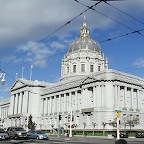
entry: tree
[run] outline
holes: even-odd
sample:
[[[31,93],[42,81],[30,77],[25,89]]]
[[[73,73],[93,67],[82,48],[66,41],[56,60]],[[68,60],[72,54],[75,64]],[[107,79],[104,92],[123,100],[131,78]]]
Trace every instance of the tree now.
[[[53,130],[54,124],[52,124],[50,125],[52,129],[52,134],[53,132]]]
[[[84,122],[82,123],[84,127],[83,132],[83,136],[85,133],[86,122]]]
[[[93,129],[93,134],[94,136],[94,131],[95,127],[97,124],[93,122],[92,121]]]
[[[114,130],[114,127],[117,127],[117,123],[115,118],[114,121],[112,121],[108,124],[113,127]]]
[[[132,117],[132,115],[130,115],[130,119],[129,117],[125,123],[125,126],[129,126],[130,128],[130,132],[131,130],[131,128],[134,127],[134,126],[139,124],[139,118],[135,117]]]
[[[35,122],[32,121],[32,115],[30,115],[28,119],[28,129],[33,130],[35,129],[35,124],[36,126]]]

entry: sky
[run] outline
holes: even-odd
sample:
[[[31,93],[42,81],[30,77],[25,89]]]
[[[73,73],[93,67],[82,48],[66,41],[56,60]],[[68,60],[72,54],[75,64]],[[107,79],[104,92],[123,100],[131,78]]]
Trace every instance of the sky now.
[[[31,79],[53,83],[59,81],[61,76],[61,60],[67,52],[70,44],[78,38],[80,34],[80,28],[82,27],[84,16],[86,16],[86,21],[89,28],[92,39],[99,43],[104,54],[109,60],[109,68],[125,72],[140,77],[144,78],[144,5],[144,0],[129,0],[109,1],[106,3],[102,2],[94,6],[99,1],[83,0],[0,0],[1,4],[0,5],[0,65],[1,71],[6,73],[6,85],[0,85],[0,99],[10,98],[10,89],[17,78],[22,78],[22,76],[26,79],[30,80],[30,69],[32,73]],[[89,8],[93,5],[92,9]],[[31,69],[31,64],[33,68]]]

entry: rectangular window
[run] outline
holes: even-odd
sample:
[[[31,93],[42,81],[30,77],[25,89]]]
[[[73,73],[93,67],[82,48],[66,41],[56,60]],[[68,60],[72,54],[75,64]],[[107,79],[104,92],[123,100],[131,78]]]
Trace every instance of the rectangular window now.
[[[76,73],[76,65],[73,65],[73,72]]]
[[[92,65],[90,65],[90,72],[94,72],[94,66]]]
[[[67,67],[67,73],[69,73],[69,67]]]
[[[100,66],[98,66],[98,71],[100,71]]]
[[[81,72],[85,72],[85,64],[81,64]]]

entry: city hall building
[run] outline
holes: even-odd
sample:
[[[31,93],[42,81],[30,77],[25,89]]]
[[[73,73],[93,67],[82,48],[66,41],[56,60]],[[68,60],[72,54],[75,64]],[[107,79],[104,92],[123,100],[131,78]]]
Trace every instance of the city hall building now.
[[[32,81],[24,79],[17,79],[11,87],[11,94],[10,99],[0,101],[0,111],[1,119],[0,124],[2,127],[15,126],[20,126],[27,128],[29,114],[33,116],[33,120],[36,124],[36,129],[45,129],[50,130],[53,128],[58,128],[59,125],[65,129],[67,129],[70,123],[70,116],[72,112],[72,123],[75,129],[80,130],[84,128],[87,130],[97,129],[100,130],[104,129],[112,130],[113,126],[109,124],[115,121],[116,117],[116,110],[121,110],[120,122],[121,120],[120,127],[122,129],[124,128],[129,129],[129,126],[124,124],[129,120],[134,120],[138,122],[137,124],[133,125],[133,129],[144,129],[144,79],[136,76],[108,68],[108,59],[104,57],[102,50],[99,44],[91,38],[87,24],[85,18],[82,27],[80,31],[80,37],[72,43],[70,45],[66,55],[63,58],[61,64],[61,80],[56,83],[48,83],[40,81]],[[62,117],[59,124],[59,114]]]

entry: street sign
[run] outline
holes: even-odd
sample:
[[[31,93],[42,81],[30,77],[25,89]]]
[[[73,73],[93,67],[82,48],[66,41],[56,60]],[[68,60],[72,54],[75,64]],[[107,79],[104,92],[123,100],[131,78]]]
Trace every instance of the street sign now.
[[[123,111],[119,110],[114,110],[118,113],[121,113]]]
[[[117,118],[120,118],[121,114],[119,113],[117,113]]]

